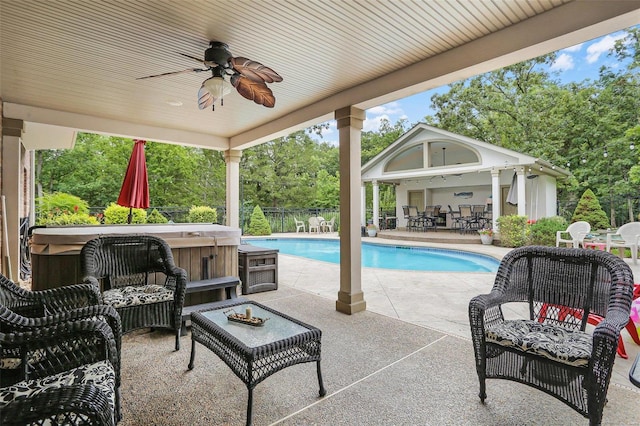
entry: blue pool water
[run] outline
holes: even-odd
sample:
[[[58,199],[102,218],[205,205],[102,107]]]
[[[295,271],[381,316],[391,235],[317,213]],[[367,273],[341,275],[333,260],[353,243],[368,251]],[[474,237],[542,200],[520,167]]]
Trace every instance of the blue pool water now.
[[[362,243],[362,266],[367,267],[390,269],[428,271],[473,272],[496,272],[499,264],[497,260],[489,256],[462,251],[433,248]],[[340,264],[339,256],[340,252],[339,241],[335,240],[290,238],[292,239],[263,238],[265,239],[249,239],[243,240],[243,244],[249,244],[255,246],[276,249],[283,254],[291,255]]]

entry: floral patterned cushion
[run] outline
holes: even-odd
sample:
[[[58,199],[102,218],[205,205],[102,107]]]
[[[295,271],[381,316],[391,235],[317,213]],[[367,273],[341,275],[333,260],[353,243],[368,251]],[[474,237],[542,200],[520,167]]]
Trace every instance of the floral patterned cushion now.
[[[111,289],[103,292],[103,297],[104,303],[112,306],[116,308],[128,306],[155,303],[173,300],[174,292],[160,285],[150,284],[142,286],[129,286]]]
[[[0,406],[4,406],[13,401],[23,399],[27,399],[50,389],[79,384],[92,383],[106,396],[108,400],[113,412],[115,412],[115,374],[111,364],[107,361],[102,361],[82,366],[75,369],[39,379],[22,381],[12,385],[0,389]],[[87,419],[79,414],[77,424],[87,424]]]
[[[584,332],[567,330],[561,327],[528,320],[510,320],[488,327],[485,331],[486,341],[507,347],[516,348],[524,352],[528,352],[569,365],[582,367],[588,365],[592,350],[592,336]]]

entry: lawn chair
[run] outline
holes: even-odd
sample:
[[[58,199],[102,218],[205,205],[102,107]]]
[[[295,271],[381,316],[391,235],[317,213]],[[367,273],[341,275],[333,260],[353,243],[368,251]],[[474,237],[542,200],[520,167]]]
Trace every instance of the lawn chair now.
[[[296,233],[297,233],[301,230],[303,231],[301,232],[306,232],[306,227],[304,222],[303,221],[297,220],[298,219],[294,217],[294,219],[296,227]]]
[[[321,232],[321,222],[319,217],[309,217],[309,233],[313,233],[315,229],[316,234]]]
[[[570,243],[575,248],[579,248],[587,234],[589,234],[591,227],[589,223],[585,221],[579,221],[573,223],[564,231],[557,231],[556,236],[556,247],[559,247],[561,243]],[[568,237],[565,235],[568,234]]]
[[[548,393],[589,419],[591,425],[599,425],[614,364],[620,332],[628,323],[634,287],[632,270],[622,259],[607,252],[569,248],[528,246],[512,250],[502,259],[491,293],[474,297],[469,303],[469,315],[477,372],[480,384],[479,397],[483,403],[486,398],[486,378],[508,379],[528,385]],[[561,315],[565,309],[576,309],[605,318],[590,332],[586,331],[588,315],[579,318],[571,315]],[[510,312],[517,303],[527,304],[528,319],[504,319],[503,305],[509,306]]]
[[[611,234],[607,234],[607,242],[606,249],[609,253],[613,247],[623,251],[625,248],[629,248],[631,252],[631,257],[634,264],[637,264],[638,249],[640,241],[640,222],[631,222],[621,226],[614,235]],[[619,239],[614,239],[614,236],[621,238]]]
[[[335,222],[335,217],[328,221],[324,221],[321,225],[322,231],[331,233],[335,231],[333,229]]]

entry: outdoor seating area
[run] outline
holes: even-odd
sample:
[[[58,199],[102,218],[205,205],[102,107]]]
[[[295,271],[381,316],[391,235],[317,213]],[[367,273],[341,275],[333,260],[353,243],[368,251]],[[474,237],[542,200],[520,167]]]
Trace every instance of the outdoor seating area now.
[[[586,424],[583,417],[546,393],[508,381],[491,381],[487,385],[487,401],[483,405],[478,398],[473,346],[470,337],[466,305],[474,294],[489,292],[495,274],[455,274],[462,296],[443,307],[439,301],[447,294],[439,273],[362,269],[368,310],[353,316],[339,313],[334,308],[340,266],[282,255],[278,290],[251,294],[219,306],[220,310],[194,316],[197,329],[179,337],[183,346],[193,345],[192,350],[173,351],[174,331],[169,329],[136,329],[113,341],[110,362],[98,364],[83,361],[74,377],[88,378],[76,386],[70,398],[85,402],[97,412],[80,413],[90,419],[90,424],[114,424],[121,415],[120,425],[139,425],[161,418],[164,425],[214,424],[432,424],[435,418],[439,424],[528,424],[535,415],[536,423],[549,424],[560,418],[571,424]],[[256,371],[264,371],[259,378],[244,377],[244,364],[251,365],[254,354],[233,342],[245,338],[233,331],[234,339],[219,331],[212,323],[225,324],[223,309],[230,308],[254,316],[293,328],[280,331],[291,336],[291,354],[265,362],[262,358]],[[640,351],[633,342],[628,345],[629,359],[615,357],[613,381],[624,385],[609,385],[602,424],[629,424],[630,401],[634,401],[640,393],[632,389],[628,377],[631,363]],[[41,300],[61,291],[28,292],[5,279],[0,300],[18,310],[29,305],[10,300]],[[83,284],[69,287],[77,293],[62,304],[49,298],[52,307],[99,303],[97,287]],[[105,318],[119,318],[114,309],[105,305],[56,314],[48,322],[104,310]],[[422,288],[380,288],[398,280],[409,282],[419,279]],[[606,257],[619,267],[625,262],[604,252],[580,250],[590,258]],[[499,247],[478,245],[478,250],[500,257],[512,250]],[[98,326],[106,335],[121,327],[113,321]],[[166,401],[175,399],[178,394],[182,403],[168,407]],[[4,330],[8,317],[0,316]],[[308,341],[297,334],[309,332]],[[278,343],[277,351],[288,349]],[[47,377],[58,371],[42,372]],[[568,249],[548,249],[560,253]],[[25,317],[24,321],[39,321]]]
[[[440,228],[446,228],[447,220],[442,221],[442,215],[449,215],[450,219],[450,225],[449,229],[462,233],[475,232],[486,227],[491,227],[492,217],[492,212],[483,205],[459,204],[457,210],[450,205],[447,206],[449,210],[443,210],[441,205],[427,205],[422,212],[415,206],[406,205],[402,206],[404,218],[407,222],[406,230],[411,231],[420,231],[425,232],[429,230],[437,231]]]
[[[314,232],[318,234],[323,233],[333,233],[335,225],[335,217],[328,220],[321,216],[313,216],[308,219],[309,227],[309,234]]]

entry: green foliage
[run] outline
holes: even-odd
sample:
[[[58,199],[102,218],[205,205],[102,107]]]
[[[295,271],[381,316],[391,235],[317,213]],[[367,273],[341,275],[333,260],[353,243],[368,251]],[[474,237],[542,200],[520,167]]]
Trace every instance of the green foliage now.
[[[611,226],[610,225],[607,216],[595,195],[591,189],[584,190],[584,192],[577,205],[571,220],[572,222],[585,221],[589,223],[594,230],[601,229],[605,229]]]
[[[151,213],[147,216],[147,223],[151,223],[160,224],[168,223],[168,219],[163,215],[156,209],[154,208]]]
[[[54,215],[66,213],[69,214],[74,213],[85,214],[89,213],[88,203],[79,197],[68,193],[58,192],[44,195],[36,198],[35,202],[36,202],[37,215],[40,217],[48,216],[53,213]]]
[[[36,221],[36,225],[54,225],[58,226],[71,225],[99,225],[100,223],[97,218],[86,213],[67,213],[55,214],[54,212],[50,212],[45,216],[40,216]]]
[[[217,210],[208,206],[192,206],[189,211],[187,219],[189,223],[217,223]]]
[[[534,245],[555,246],[557,231],[565,231],[568,225],[565,218],[558,216],[552,217],[545,217],[538,219],[535,223],[530,226],[530,243]]]
[[[104,220],[105,224],[127,224],[128,222],[129,208],[118,205],[115,203],[111,203],[104,211]],[[146,210],[134,208],[132,211],[132,224],[143,224],[147,222],[147,215]]]
[[[94,217],[90,216],[87,202],[76,196],[66,193],[57,192],[52,194],[47,194],[36,199],[37,213],[36,225],[63,225],[86,224],[99,224],[98,220]]]
[[[502,216],[497,219],[500,235],[500,244],[504,247],[520,247],[526,245],[528,240],[528,231],[527,216],[509,215],[507,216]]]
[[[248,235],[260,236],[271,235],[271,228],[264,214],[259,205],[256,205],[253,210],[251,215],[250,222],[248,230]]]

